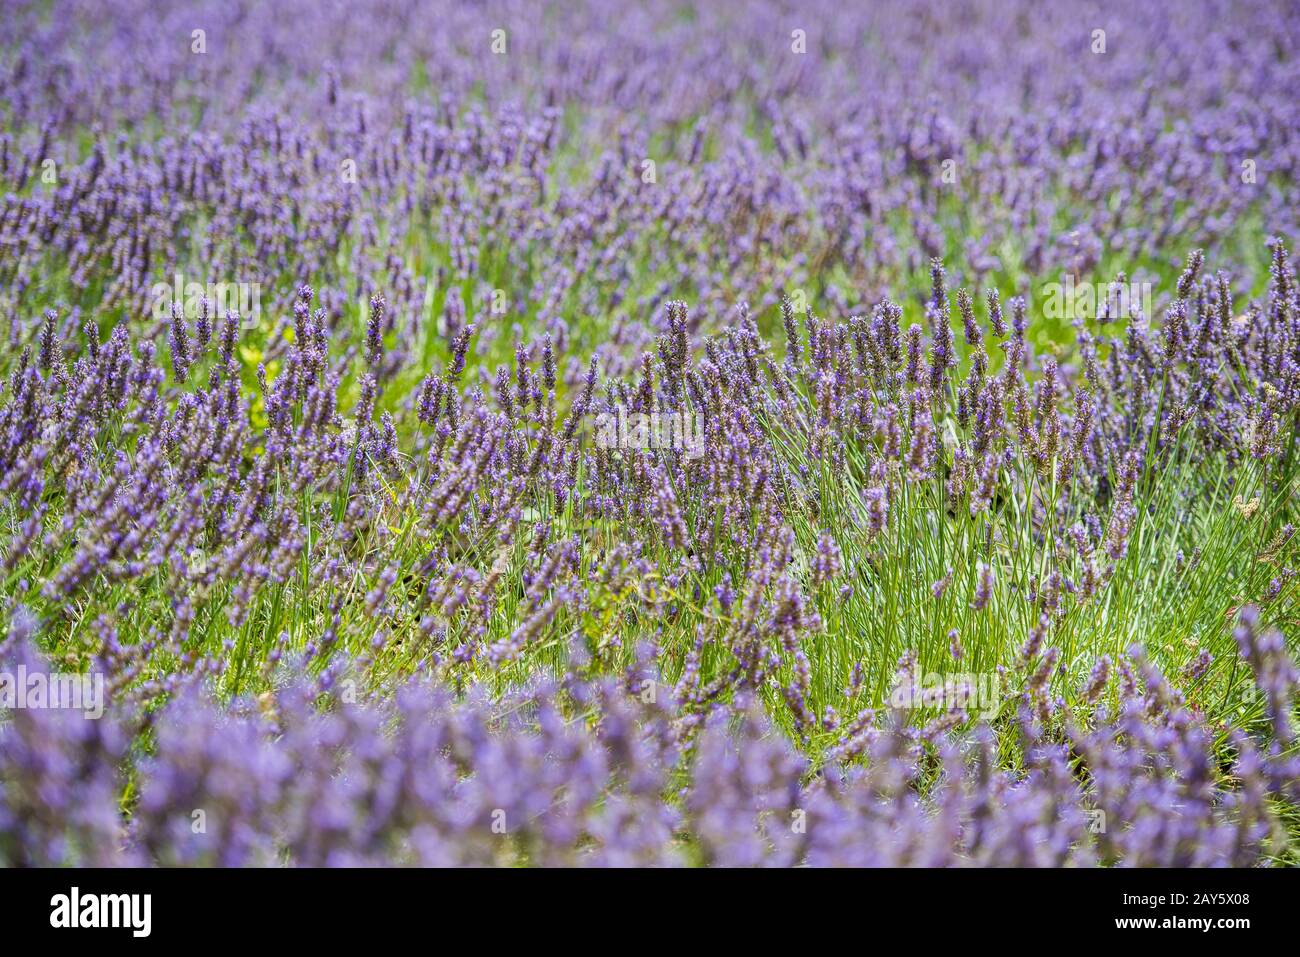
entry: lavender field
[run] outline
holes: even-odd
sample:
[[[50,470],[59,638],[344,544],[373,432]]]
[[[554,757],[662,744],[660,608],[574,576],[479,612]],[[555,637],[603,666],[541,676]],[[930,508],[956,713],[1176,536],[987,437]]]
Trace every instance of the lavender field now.
[[[1300,289],[1291,255],[1300,232],[1300,22],[1288,1],[1097,3],[1018,0],[708,3],[199,2],[0,0],[0,866],[528,865],[1272,866],[1300,864],[1300,539]]]

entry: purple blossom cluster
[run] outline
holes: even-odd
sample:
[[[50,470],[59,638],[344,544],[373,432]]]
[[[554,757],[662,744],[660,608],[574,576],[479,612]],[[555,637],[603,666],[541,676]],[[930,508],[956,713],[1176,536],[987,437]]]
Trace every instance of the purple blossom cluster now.
[[[1217,866],[1258,864],[1282,841],[1277,802],[1299,798],[1295,738],[1232,732],[1226,753],[1216,743],[1216,734],[1135,646],[1117,667],[1095,671],[1088,697],[1104,701],[1041,721],[1033,714],[1033,692],[1007,698],[1007,720],[1019,735],[1020,765],[1008,771],[987,724],[956,734],[942,721],[918,729],[893,710],[865,711],[843,724],[820,760],[813,764],[778,733],[748,694],[699,713],[669,684],[651,700],[641,693],[648,672],[632,669],[620,678],[584,678],[576,671],[498,696],[474,689],[456,700],[446,689],[413,680],[382,701],[345,705],[324,681],[297,681],[228,709],[214,709],[196,684],[182,688],[164,710],[147,715],[154,745],[135,763],[128,818],[118,814],[130,729],[58,711],[17,711],[0,737],[0,863],[7,865],[488,865],[776,865]],[[1273,634],[1257,632],[1252,609],[1237,630],[1242,649],[1275,704],[1287,708],[1297,688],[1296,668]]]

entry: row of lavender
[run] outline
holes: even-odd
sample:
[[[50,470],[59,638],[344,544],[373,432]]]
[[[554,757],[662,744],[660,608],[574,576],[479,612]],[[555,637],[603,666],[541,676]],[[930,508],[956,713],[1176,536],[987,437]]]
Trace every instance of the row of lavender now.
[[[287,314],[299,284],[314,283],[331,315],[380,290],[387,294],[401,356],[418,365],[447,348],[468,317],[492,315],[492,337],[521,321],[592,347],[617,333],[603,360],[624,368],[653,337],[642,317],[669,296],[691,298],[701,322],[719,323],[739,298],[763,308],[788,289],[804,289],[829,314],[843,319],[903,287],[939,255],[970,285],[1095,272],[1156,281],[1194,246],[1256,261],[1252,235],[1295,234],[1297,32],[1284,4],[1155,3],[1123,8],[1005,3],[759,6],[755,11],[681,10],[670,4],[565,5],[539,21],[514,2],[463,9],[397,2],[329,10],[199,3],[155,11],[152,4],[61,2],[12,10],[13,42],[0,64],[6,130],[0,133],[2,284],[13,344],[29,333],[31,307],[60,304],[65,335],[112,309],[145,323],[156,283],[254,287],[271,322]],[[573,320],[579,314],[611,317],[598,332]]]
[[[381,704],[320,710],[321,697],[338,698],[328,674],[218,714],[192,686],[145,719],[157,744],[132,781],[134,812],[127,827],[118,810],[132,728],[57,711],[19,711],[0,741],[0,865],[392,865],[574,864],[612,866],[705,863],[728,865],[1055,866],[1105,863],[1135,866],[1242,866],[1259,863],[1286,845],[1279,810],[1300,798],[1300,759],[1287,715],[1300,678],[1277,633],[1259,633],[1254,609],[1246,609],[1235,635],[1275,718],[1271,735],[1263,744],[1234,729],[1223,735],[1190,709],[1137,647],[1115,664],[1099,661],[1075,708],[1043,720],[1026,701],[1008,701],[1023,763],[1007,771],[989,728],[954,735],[951,718],[916,729],[896,710],[865,711],[844,725],[827,759],[814,768],[777,733],[748,695],[704,714],[680,706],[693,692],[682,683],[647,698],[643,689],[657,680],[648,660],[619,678],[583,679],[576,671],[500,698],[473,691],[456,701],[445,690],[414,682]],[[913,661],[903,661],[898,680],[913,681]]]
[[[684,630],[673,667],[692,643],[721,687],[757,686],[793,665],[800,695],[818,704],[856,667],[867,667],[879,697],[895,660],[935,623],[969,636],[972,662],[987,672],[1030,629],[1074,635],[1062,671],[1082,674],[1098,651],[1122,649],[1137,625],[1187,640],[1169,652],[1171,666],[1224,648],[1223,614],[1250,602],[1285,622],[1294,614],[1295,417],[1300,395],[1300,304],[1286,249],[1276,242],[1268,295],[1238,315],[1226,275],[1204,276],[1202,254],[1191,255],[1163,324],[1129,321],[1123,337],[1100,342],[1079,326],[1076,369],[1033,354],[1024,302],[989,295],[979,311],[966,289],[952,296],[936,260],[922,329],[890,301],[840,325],[785,310],[788,340],[781,360],[742,305],[734,325],[692,352],[685,304],[669,304],[655,355],[647,351],[634,378],[601,378],[598,358],[562,406],[553,339],[519,343],[514,362],[466,383],[475,327],[458,334],[449,365],[408,391],[393,385],[384,300],[373,299],[364,342],[332,350],[327,315],[304,286],[294,306],[294,331],[275,379],[259,366],[255,389],[242,388],[238,318],[173,317],[168,358],[120,324],[102,344],[91,329],[75,356],[50,313],[36,349],[25,348],[10,374],[0,412],[0,484],[13,528],[2,565],[11,585],[76,668],[94,653],[100,625],[150,636],[159,668],[189,667],[196,652],[224,643],[240,662],[230,692],[279,644],[325,659],[339,649],[376,659],[386,672],[432,667],[453,671],[516,662],[560,635],[583,631],[616,660],[625,626]],[[697,416],[696,448],[602,441],[589,418]],[[811,648],[827,630],[842,637],[840,658]],[[925,665],[949,658],[947,642],[927,645]],[[342,382],[361,367],[351,397]]]

